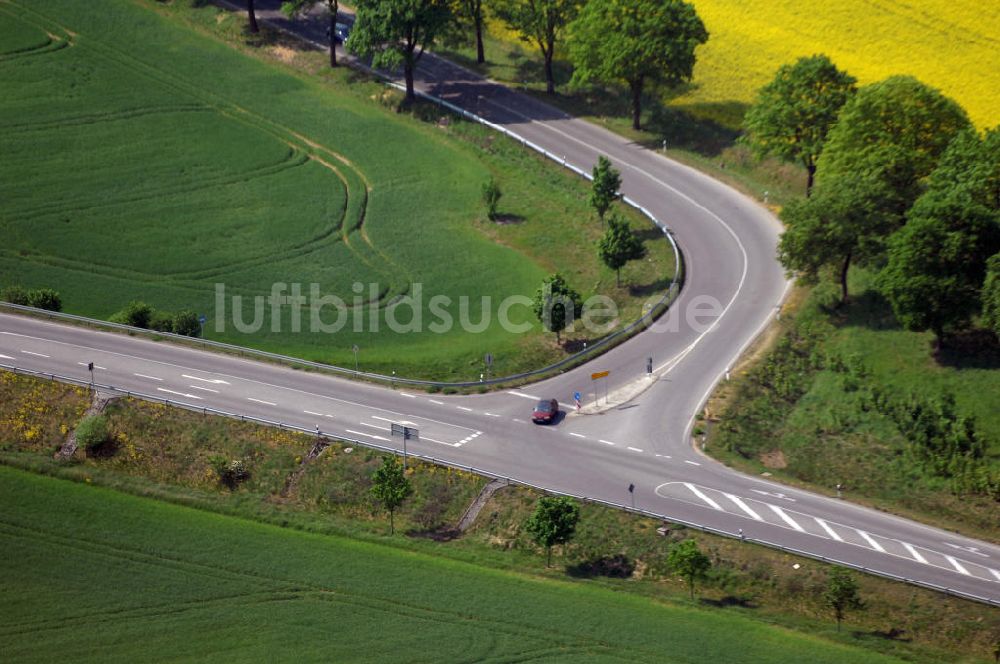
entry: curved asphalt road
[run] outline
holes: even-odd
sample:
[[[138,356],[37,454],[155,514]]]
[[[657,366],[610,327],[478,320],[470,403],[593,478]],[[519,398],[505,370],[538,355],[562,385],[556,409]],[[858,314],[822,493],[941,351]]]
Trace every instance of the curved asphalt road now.
[[[594,125],[573,119],[537,101],[491,83],[432,56],[424,56],[420,74],[420,89],[480,114],[586,170],[604,153],[622,170],[624,192],[670,226],[687,259],[687,281],[678,301],[657,325],[585,366],[521,390],[474,396],[449,397],[389,389],[193,349],[11,315],[0,315],[0,364],[88,379],[87,362],[95,362],[97,382],[193,405],[247,414],[386,446],[396,446],[388,429],[393,421],[420,429],[420,440],[409,443],[411,451],[555,490],[642,509],[753,539],[773,543],[1000,603],[1000,547],[851,504],[738,473],[701,455],[689,445],[693,417],[726,370],[774,314],[788,285],[774,257],[780,227],[774,217],[752,200],[698,172],[650,152]],[[611,407],[567,413],[555,426],[539,427],[529,422],[533,398],[553,396],[568,405],[574,392],[591,390],[590,371],[610,370]],[[266,1],[261,16],[281,22]],[[646,357],[654,358],[654,377],[645,376]],[[295,30],[326,30],[307,21]]]

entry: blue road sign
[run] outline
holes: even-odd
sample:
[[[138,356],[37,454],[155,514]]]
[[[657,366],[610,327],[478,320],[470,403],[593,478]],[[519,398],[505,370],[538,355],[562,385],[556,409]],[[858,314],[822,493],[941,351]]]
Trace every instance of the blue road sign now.
[[[574,399],[577,401],[581,400],[582,396],[580,392],[574,392]]]

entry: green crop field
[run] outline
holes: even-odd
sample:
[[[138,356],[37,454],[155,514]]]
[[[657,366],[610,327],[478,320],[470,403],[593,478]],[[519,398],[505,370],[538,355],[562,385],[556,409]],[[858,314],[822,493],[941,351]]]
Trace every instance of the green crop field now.
[[[329,80],[249,57],[217,39],[182,26],[156,6],[108,0],[98,13],[76,2],[0,3],[0,246],[0,284],[58,289],[68,312],[107,318],[135,298],[167,311],[189,309],[208,315],[207,337],[330,362],[353,365],[352,345],[359,345],[362,369],[467,379],[478,377],[484,352],[494,353],[497,373],[535,366],[562,353],[536,331],[525,336],[503,331],[496,321],[498,303],[509,294],[533,294],[546,273],[561,269],[585,296],[604,291],[623,303],[623,320],[636,315],[649,290],[615,292],[612,273],[600,267],[593,246],[600,224],[587,224],[586,183],[509,147],[479,148],[482,136],[455,138],[456,130],[397,114],[370,99],[381,87],[344,73]],[[242,321],[254,320],[253,296],[268,296],[274,283],[298,283],[307,297],[314,282],[322,295],[336,295],[349,306],[339,333],[311,332],[308,311],[302,313],[302,332],[294,332],[288,305],[283,310],[280,329],[272,330],[269,308],[261,331],[249,335],[234,329],[231,298],[226,301],[225,331],[217,328],[216,284],[225,284],[227,296],[243,296]],[[385,310],[395,297],[417,293],[414,284],[422,284],[424,329],[429,324],[428,301],[434,294],[451,298],[450,314],[460,321],[459,298],[469,297],[468,320],[476,324],[490,313],[484,333],[467,334],[456,325],[447,334],[398,334],[386,328]],[[633,267],[631,284],[658,288],[673,269],[667,243],[650,237],[651,260]],[[513,213],[519,223],[496,229],[483,219],[479,187],[493,173],[508,192],[500,213]],[[555,232],[573,248],[548,251],[538,240]],[[534,321],[526,306],[511,308],[511,322]],[[329,324],[337,317],[329,308],[322,319]],[[191,12],[220,12],[211,6]],[[405,308],[397,320],[410,321]]]
[[[601,588],[535,579],[373,544],[288,530],[121,494],[94,486],[41,477],[4,467],[0,469],[0,535],[7,564],[0,588],[0,641],[5,662],[53,661],[70,655],[76,661],[126,662],[177,659],[372,661],[548,661],[793,662],[887,662],[896,660],[723,613],[673,607]]]

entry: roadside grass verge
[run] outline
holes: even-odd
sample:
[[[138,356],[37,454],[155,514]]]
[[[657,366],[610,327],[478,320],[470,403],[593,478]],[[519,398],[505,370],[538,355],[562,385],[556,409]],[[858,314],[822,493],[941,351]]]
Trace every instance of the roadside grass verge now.
[[[958,414],[974,417],[978,434],[985,444],[984,471],[1000,474],[1000,376],[997,345],[974,333],[969,336],[982,343],[934,353],[932,335],[908,332],[897,327],[888,304],[873,290],[870,273],[860,270],[852,273],[852,300],[845,308],[829,309],[826,285],[815,288],[798,311],[782,320],[782,337],[774,349],[739,372],[732,383],[722,385],[709,407],[707,452],[748,473],[770,473],[782,481],[803,485],[830,495],[840,483],[849,499],[992,541],[1000,541],[997,499],[965,488],[957,479],[930,471],[885,409],[873,406],[872,393],[879,393],[896,402],[908,401],[912,395],[926,401],[953,394]]]
[[[69,463],[53,461],[50,448],[34,448],[0,419],[1,464],[171,503],[316,534],[350,538],[361,545],[391,548],[409,560],[430,555],[447,565],[470,564],[488,576],[496,570],[518,573],[516,578],[581,586],[592,592],[612,590],[672,607],[704,611],[811,634],[821,643],[835,641],[915,662],[982,662],[1000,623],[995,609],[873,577],[857,575],[867,609],[849,614],[843,633],[838,635],[820,596],[827,565],[669,524],[666,537],[655,532],[664,523],[585,503],[577,535],[569,545],[557,548],[554,567],[545,568],[545,556],[522,528],[539,494],[513,486],[498,490],[466,534],[454,533],[454,524],[486,482],[482,477],[427,464],[412,462],[409,475],[416,492],[397,514],[398,536],[388,538],[386,516],[368,499],[369,477],[383,456],[370,450],[334,443],[311,462],[299,465],[315,441],[311,436],[283,432],[230,420],[126,399],[111,403],[106,412],[117,446],[113,455],[90,458],[81,450]],[[690,602],[685,583],[672,575],[665,562],[670,545],[693,536],[712,559],[714,569]],[[30,406],[59,399],[61,385],[25,378],[0,382],[0,403],[19,402]],[[214,460],[242,460],[249,478],[232,490],[220,483]],[[508,608],[508,615],[520,615],[521,596],[468,586],[465,591]],[[334,552],[326,558],[326,579],[337,578],[346,555]],[[581,626],[608,610],[599,599],[588,599]],[[146,541],[141,529],[132,532],[146,551],[173,552]],[[224,546],[192,543],[229,559]],[[779,649],[767,661],[791,661]],[[541,625],[547,619],[528,614],[527,622]],[[100,498],[112,515],[118,503]],[[468,619],[474,622],[488,618],[472,610]],[[125,537],[131,526],[116,529],[116,537]],[[661,637],[671,642],[675,637],[669,629]],[[177,625],[183,634],[188,628],[185,619]],[[385,576],[376,576],[372,584],[381,585]]]
[[[514,294],[532,296],[546,274],[560,270],[583,295],[608,294],[620,305],[619,326],[637,317],[645,300],[663,288],[674,271],[672,252],[664,239],[647,234],[648,260],[631,266],[626,278],[635,290],[615,288],[613,274],[598,263],[594,242],[602,229],[587,207],[587,183],[511,143],[437,112],[399,113],[397,101],[381,84],[350,70],[327,71],[322,55],[270,29],[248,40],[236,15],[199,2],[108,2],[103,12],[89,12],[69,1],[34,6],[11,1],[0,8],[4,24],[18,27],[28,49],[43,36],[62,48],[30,50],[0,59],[0,79],[8,93],[0,104],[0,146],[7,158],[0,167],[0,230],[7,241],[0,248],[0,283],[56,288],[69,312],[105,319],[136,298],[163,310],[189,309],[208,315],[207,337],[343,366],[353,365],[355,343],[363,370],[445,380],[477,380],[486,351],[495,355],[494,373],[513,373],[558,360],[570,349],[557,346],[524,306],[510,309],[511,323],[531,323],[529,334],[506,332],[496,319],[500,300]],[[270,295],[273,283],[318,284],[322,295],[337,295],[348,305],[339,333],[310,332],[308,311],[296,333],[288,305],[273,330],[267,305],[261,331],[243,334],[233,324],[231,299],[218,328],[215,285],[225,284],[228,296],[243,296],[242,321],[254,320],[254,298]],[[397,333],[388,327],[387,306],[397,298],[416,295],[416,284],[423,286],[422,333]],[[505,191],[499,225],[486,222],[479,189],[491,174]],[[430,296],[444,295],[456,324],[445,334],[428,333]],[[462,297],[470,323],[485,322],[483,333],[466,333],[458,324]],[[625,209],[636,230],[647,230],[649,223]],[[328,307],[322,319],[329,326],[337,315]],[[405,305],[396,320],[411,321]]]

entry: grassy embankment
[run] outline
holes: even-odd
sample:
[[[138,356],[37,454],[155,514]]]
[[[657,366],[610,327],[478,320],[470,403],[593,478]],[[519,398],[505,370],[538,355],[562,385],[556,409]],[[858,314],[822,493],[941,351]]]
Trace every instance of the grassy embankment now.
[[[742,148],[734,147],[744,113],[759,88],[771,80],[779,66],[820,51],[865,84],[896,74],[912,74],[960,102],[980,128],[1000,124],[994,91],[1000,87],[1000,72],[981,63],[1000,61],[1000,7],[936,0],[909,5],[888,0],[870,2],[851,0],[805,4],[786,0],[764,3],[736,3],[725,0],[696,0],[692,1],[710,34],[708,43],[698,48],[693,83],[680,89],[653,91],[647,96],[642,133],[631,130],[628,92],[614,87],[576,90],[566,87],[573,70],[557,44],[557,96],[546,96],[540,57],[533,45],[521,42],[498,21],[490,21],[485,66],[476,64],[474,47],[462,46],[439,49],[442,53],[497,80],[521,86],[563,108],[657,149],[666,138],[668,155],[694,165],[732,183],[759,198],[768,190],[770,202],[780,202],[804,191],[805,179],[802,169],[770,160],[757,164]]]
[[[587,504],[574,543],[556,550],[556,566],[546,570],[543,555],[522,528],[536,498],[536,493],[515,488],[500,489],[468,532],[458,535],[451,531],[484,479],[419,463],[409,475],[417,490],[397,515],[396,524],[406,536],[386,537],[385,515],[375,510],[367,497],[368,475],[380,463],[380,455],[334,444],[311,463],[300,464],[315,441],[307,437],[134,401],[113,402],[107,409],[115,444],[90,458],[82,449],[70,463],[56,463],[50,457],[86,405],[83,390],[0,373],[0,463],[234,517],[287,526],[324,537],[303,537],[184,511],[183,524],[201,533],[201,522],[256,538],[259,531],[275,533],[266,540],[229,552],[227,534],[222,541],[204,542],[200,537],[148,538],[145,526],[128,516],[124,526],[116,521],[115,538],[139,540],[146,551],[188,562],[206,562],[200,551],[215,554],[210,563],[215,570],[219,560],[236,560],[240,569],[281,569],[281,578],[311,589],[315,579],[295,576],[301,551],[324,548],[322,584],[332,584],[335,592],[347,584],[362,585],[365,573],[383,600],[394,583],[384,573],[356,567],[362,559],[377,559],[387,566],[414,572],[414,585],[402,584],[396,604],[431,614],[460,606],[466,621],[436,634],[476,640],[465,634],[471,623],[485,624],[496,617],[485,597],[495,598],[519,635],[532,624],[549,638],[575,640],[607,611],[616,616],[619,601],[646,608],[658,620],[654,660],[668,651],[681,661],[754,661],[757,651],[748,651],[748,660],[724,651],[685,655],[687,619],[711,626],[700,638],[733,641],[713,635],[715,622],[747,638],[739,643],[771,650],[760,661],[791,661],[800,657],[781,649],[785,634],[794,645],[801,637],[785,630],[809,634],[810,647],[822,656],[830,641],[862,647],[869,652],[840,651],[832,661],[867,661],[873,651],[917,662],[982,662],[1000,625],[995,609],[860,575],[861,591],[868,608],[851,614],[839,635],[819,597],[827,567],[751,545],[676,528],[666,538],[654,532],[660,523]],[[164,592],[145,603],[186,609],[171,619],[137,614],[127,592],[93,591],[131,620],[110,626],[115,636],[140,628],[188,635],[189,620],[200,620],[195,604],[212,593],[199,594],[182,578],[159,579]],[[714,562],[708,579],[698,585],[698,600],[688,600],[686,584],[668,572],[666,554],[672,542],[694,536]],[[88,581],[79,571],[100,568],[118,578],[123,567],[108,557],[100,566],[74,555],[66,606],[80,608],[90,597]],[[270,604],[276,627],[261,637],[267,644],[311,605],[312,594]],[[448,586],[465,589],[475,607],[454,604],[450,595],[439,603],[430,600],[422,575],[448,574]],[[49,551],[31,549],[16,593],[40,595],[30,589],[43,582],[35,564],[47,566],[57,541],[50,539]],[[235,491],[223,488],[213,470],[216,460],[243,459],[251,477]],[[204,603],[222,609],[223,643],[249,637],[229,623],[231,612],[253,610],[240,601]],[[54,487],[49,494],[71,491],[73,500],[31,499],[56,513],[80,500],[73,491]],[[20,613],[45,616],[51,625],[62,616],[46,599]],[[530,590],[556,594],[547,617]],[[346,618],[352,645],[373,635]],[[111,515],[129,500],[100,493]],[[7,514],[21,515],[21,500],[3,497]],[[271,545],[290,551],[288,565],[275,563]],[[576,597],[574,610],[562,607],[562,588]],[[142,506],[139,510],[173,513],[170,507]],[[490,585],[489,578],[515,590],[501,592]],[[102,630],[82,630],[92,644]],[[386,620],[404,620],[389,605]],[[319,612],[333,626],[341,617]],[[55,632],[55,648],[67,637]],[[51,523],[35,515],[25,521]],[[83,545],[59,539],[58,546]],[[274,573],[265,573],[261,582],[273,580]],[[135,583],[153,583],[143,575]]]
[[[169,312],[187,308],[209,316],[208,337],[343,365],[353,364],[352,345],[358,344],[362,369],[446,379],[476,379],[487,350],[495,356],[494,374],[540,366],[565,354],[520,305],[511,309],[512,322],[533,321],[535,331],[522,335],[503,331],[495,318],[501,299],[513,294],[532,295],[545,275],[560,270],[582,294],[608,293],[621,305],[620,323],[636,318],[644,301],[667,285],[673,269],[671,248],[638,215],[624,211],[643,233],[650,256],[626,269],[628,287],[617,289],[613,273],[599,265],[595,245],[601,226],[587,209],[587,183],[481,128],[421,108],[423,116],[396,113],[394,94],[353,71],[323,69],[323,56],[268,30],[247,42],[239,16],[203,4],[107,1],[98,13],[72,2],[0,5],[0,84],[6,92],[0,102],[0,235],[0,284],[56,288],[69,312],[105,318],[136,298]],[[351,304],[377,284],[379,331],[371,331],[369,305],[356,310],[365,330],[355,333],[353,310],[338,334],[310,333],[307,313],[300,333],[293,332],[287,306],[280,331],[271,332],[269,311],[262,332],[243,334],[227,319],[225,332],[215,330],[215,284],[224,282],[230,295],[244,295],[243,320],[253,320],[252,296],[268,295],[274,282],[313,284]],[[445,334],[392,332],[385,323],[385,303],[423,286],[422,328],[436,320],[427,305],[434,294],[450,297],[454,328]],[[479,188],[492,174],[506,193],[500,205],[501,224],[486,221]],[[475,335],[460,330],[459,298],[469,298],[468,320],[483,320],[482,296],[492,298],[488,329]],[[411,320],[405,307],[397,320]]]

